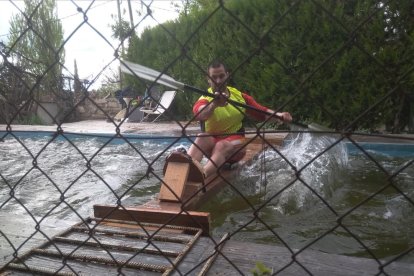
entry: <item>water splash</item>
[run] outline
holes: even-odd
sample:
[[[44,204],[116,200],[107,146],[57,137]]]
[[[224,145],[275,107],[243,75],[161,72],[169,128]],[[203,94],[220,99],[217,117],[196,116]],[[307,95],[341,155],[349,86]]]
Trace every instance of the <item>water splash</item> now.
[[[164,151],[168,144],[158,143],[151,143],[147,141],[134,143],[134,149],[126,143],[118,144],[111,144],[101,148],[105,142],[95,138],[87,139],[81,138],[71,139],[72,144],[62,138],[49,144],[50,138],[22,139],[26,149],[15,139],[6,139],[0,146],[0,151],[3,156],[0,160],[1,175],[0,184],[0,214],[10,212],[31,220],[27,210],[37,219],[40,219],[52,210],[52,216],[61,218],[78,220],[78,215],[87,217],[91,210],[92,204],[115,203],[121,195],[123,201],[141,202],[146,199],[146,191],[158,185],[157,179],[153,178],[149,179],[145,178],[137,183],[147,171],[149,162],[155,161],[152,167],[158,174],[162,168],[163,158],[154,159]],[[132,185],[134,187],[129,193],[125,194]],[[77,210],[76,215],[68,205]],[[36,161],[36,166],[32,165]],[[134,196],[137,192],[139,196]]]
[[[299,133],[289,141],[278,152],[272,149],[268,149],[261,154],[255,163],[245,170],[244,174],[256,177],[255,192],[263,194],[264,200],[269,201],[268,206],[283,214],[295,213],[320,200],[315,193],[319,194],[322,198],[326,199],[330,197],[336,188],[336,180],[347,165],[348,161],[348,157],[345,145],[343,143],[339,143],[330,148],[337,140],[337,138],[307,133]]]

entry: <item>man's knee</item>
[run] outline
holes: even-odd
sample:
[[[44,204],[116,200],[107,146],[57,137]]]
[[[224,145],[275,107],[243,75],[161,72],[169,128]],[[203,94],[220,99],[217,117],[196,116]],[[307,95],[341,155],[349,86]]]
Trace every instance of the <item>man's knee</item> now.
[[[214,151],[219,153],[223,155],[226,159],[226,162],[233,163],[238,161],[242,159],[246,153],[246,149],[245,148],[241,148],[239,145],[235,145],[229,141],[224,140],[219,142],[215,145]]]
[[[204,139],[211,138],[211,135],[210,135],[206,133],[198,133],[197,136],[197,138]]]
[[[204,133],[201,133],[197,135],[195,142],[196,144],[201,145],[201,144],[206,145],[212,144],[214,143],[214,139],[210,136],[209,136]]]
[[[222,141],[217,142],[215,146],[215,150],[224,154],[228,154],[230,152],[234,149],[234,145],[230,142],[225,140],[220,140]]]

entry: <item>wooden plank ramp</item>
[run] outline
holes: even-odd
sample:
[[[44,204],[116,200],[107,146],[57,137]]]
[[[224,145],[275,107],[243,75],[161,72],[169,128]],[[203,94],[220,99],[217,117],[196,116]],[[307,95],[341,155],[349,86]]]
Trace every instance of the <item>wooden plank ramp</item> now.
[[[0,275],[24,275],[28,273],[34,275],[162,275],[169,275],[178,268],[179,264],[201,236],[202,230],[196,228],[154,224],[148,223],[126,222],[114,220],[102,220],[90,217],[87,221],[79,223],[62,233],[52,238],[42,245],[31,250],[22,256],[17,257],[0,270]]]
[[[374,275],[414,275],[414,263],[394,262],[381,268],[379,263],[372,259],[331,254],[308,249],[296,254],[283,246],[251,243],[224,238],[220,240],[201,236],[199,230],[176,227],[160,227],[159,225],[143,224],[142,227],[136,224],[110,220],[106,222],[92,219],[85,224],[81,223],[55,237],[43,245],[34,249],[10,263],[0,271],[0,276],[19,275],[198,275],[251,275],[258,261],[262,263],[274,273],[278,275],[324,275],[347,276]]]

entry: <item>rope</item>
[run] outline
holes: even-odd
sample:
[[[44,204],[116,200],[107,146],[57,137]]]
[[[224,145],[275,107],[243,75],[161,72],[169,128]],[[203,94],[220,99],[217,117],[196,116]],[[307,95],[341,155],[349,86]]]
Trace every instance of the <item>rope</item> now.
[[[229,239],[229,233],[226,233],[221,239],[215,251],[212,256],[209,257],[207,261],[198,275],[198,276],[202,276],[207,275],[208,270],[209,270],[217,257],[220,252],[221,254],[221,251],[225,244],[225,241]]]
[[[261,153],[260,168],[260,192],[262,195],[262,187],[264,187],[264,192],[262,198],[263,202],[265,200],[267,191],[267,181],[266,162],[266,146],[264,140],[265,142],[265,131],[263,131],[263,137]]]

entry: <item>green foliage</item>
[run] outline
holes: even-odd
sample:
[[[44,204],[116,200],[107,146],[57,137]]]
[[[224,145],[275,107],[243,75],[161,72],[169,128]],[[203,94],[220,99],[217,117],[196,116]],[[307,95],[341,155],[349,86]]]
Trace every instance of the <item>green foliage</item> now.
[[[255,268],[251,270],[254,276],[261,276],[272,275],[272,270],[264,265],[262,262],[256,262],[256,264]]]
[[[118,22],[117,20],[114,24],[115,25],[111,25],[111,28],[113,32],[113,37],[120,40],[121,41],[125,40],[129,35],[131,31],[131,28],[129,22],[121,19],[122,20]]]
[[[33,115],[29,115],[18,117],[18,118],[15,123],[17,124],[28,125],[43,125],[43,122],[39,116],[32,114]]]
[[[59,113],[58,120],[72,120],[76,115],[71,111],[73,106],[73,95],[64,91],[62,73],[65,55],[64,50],[63,28],[61,23],[57,16],[56,5],[55,0],[46,0],[40,1],[24,0],[24,8],[22,12],[12,17],[10,24],[10,33],[7,47],[7,51],[10,56],[9,60],[15,69],[13,71],[19,71],[18,79],[13,75],[13,84],[9,87],[23,87],[23,89],[19,88],[19,90],[25,92],[25,96],[21,97],[22,93],[12,89],[5,91],[8,99],[18,98],[19,102],[13,104],[18,106],[25,102],[26,113],[35,113],[36,104],[30,104],[33,100],[38,101],[46,100],[55,102],[59,108]],[[14,116],[10,114],[6,116]]]
[[[109,95],[112,97],[115,97],[114,92],[118,90],[119,89],[119,85],[115,83],[103,83],[95,92],[95,96],[99,98],[104,98]]]
[[[64,63],[63,32],[61,23],[57,17],[55,0],[46,0],[42,1],[24,0],[25,7],[23,13],[18,14],[13,17],[10,23],[10,29],[9,46],[12,53],[20,53],[13,56],[14,61],[21,70],[31,73],[35,78],[23,79],[30,87],[38,81],[39,95],[48,95],[53,91],[58,91],[61,85],[60,80],[62,73],[62,67]]]
[[[126,59],[164,72],[185,83],[202,88],[207,88],[206,75],[206,65],[213,59],[221,59],[229,65],[232,77],[231,83],[255,97],[258,101],[276,110],[289,110],[297,120],[314,121],[335,128],[368,129],[372,130],[385,123],[392,132],[400,132],[409,121],[410,110],[414,109],[413,97],[414,23],[412,19],[413,2],[408,0],[396,1],[386,4],[366,0],[338,1],[313,1],[263,0],[259,1],[249,0],[207,1],[196,0],[187,2],[186,9],[177,20],[145,30],[140,37],[131,37]],[[187,91],[177,102],[177,112],[184,116],[191,116],[191,105],[200,96]],[[128,76],[127,82],[143,87],[152,85]]]

